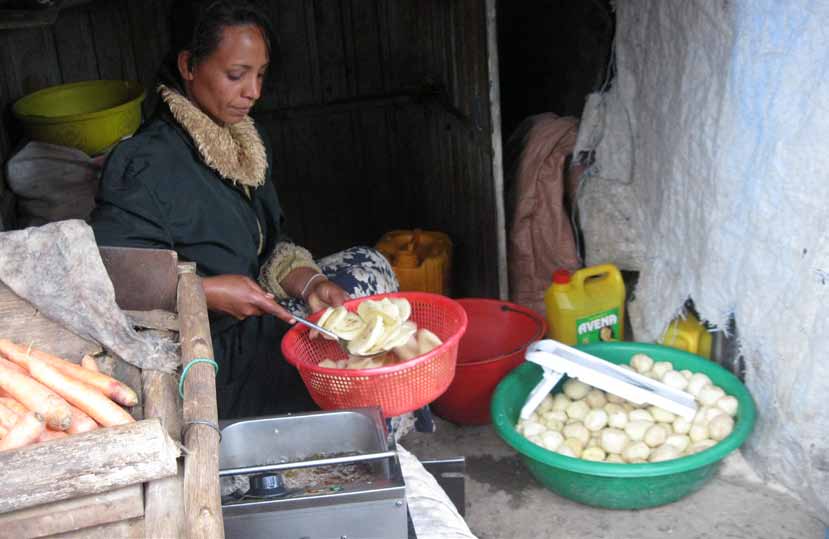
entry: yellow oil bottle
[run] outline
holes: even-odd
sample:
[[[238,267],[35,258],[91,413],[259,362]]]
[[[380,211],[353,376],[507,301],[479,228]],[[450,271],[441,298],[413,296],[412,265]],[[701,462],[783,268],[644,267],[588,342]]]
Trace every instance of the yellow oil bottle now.
[[[416,230],[397,230],[386,233],[375,246],[389,261],[399,281],[401,291],[422,291],[450,295],[450,285],[452,250],[452,243],[448,235],[443,232]]]
[[[660,344],[689,352],[710,359],[712,347],[712,335],[693,313],[689,312],[683,316],[678,317],[670,323],[660,339]]]
[[[605,264],[581,269],[571,273],[566,270],[557,270],[553,275],[553,281],[545,294],[546,314],[549,326],[549,337],[565,344],[576,345],[602,341],[623,340],[624,336],[625,284],[617,267],[611,264]]]

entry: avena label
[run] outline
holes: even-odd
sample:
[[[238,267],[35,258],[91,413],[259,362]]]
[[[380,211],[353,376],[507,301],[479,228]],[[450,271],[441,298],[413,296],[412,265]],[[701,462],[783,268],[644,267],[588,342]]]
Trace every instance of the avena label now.
[[[577,319],[576,324],[577,342],[580,344],[585,344],[604,341],[618,340],[620,333],[620,314],[618,308],[608,310],[585,317]]]

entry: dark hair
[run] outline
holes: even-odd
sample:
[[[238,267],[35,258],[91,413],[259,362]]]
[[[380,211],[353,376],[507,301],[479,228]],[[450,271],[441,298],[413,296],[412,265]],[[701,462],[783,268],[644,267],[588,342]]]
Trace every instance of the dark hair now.
[[[160,69],[158,80],[184,94],[184,85],[177,67],[178,54],[183,50],[191,51],[190,68],[194,66],[214,52],[219,45],[225,27],[250,25],[258,27],[261,31],[267,48],[272,66],[278,61],[278,47],[271,23],[267,15],[259,6],[248,0],[181,0],[173,2],[170,13],[171,33],[171,46]]]

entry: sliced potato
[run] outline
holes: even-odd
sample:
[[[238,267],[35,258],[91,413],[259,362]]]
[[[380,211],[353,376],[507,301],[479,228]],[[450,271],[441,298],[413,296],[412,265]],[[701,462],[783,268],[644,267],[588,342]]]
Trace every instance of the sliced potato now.
[[[349,352],[355,355],[366,355],[380,340],[383,336],[385,331],[384,321],[382,316],[378,316],[374,318],[372,323],[367,324],[365,328],[355,339],[350,341],[348,345]]]

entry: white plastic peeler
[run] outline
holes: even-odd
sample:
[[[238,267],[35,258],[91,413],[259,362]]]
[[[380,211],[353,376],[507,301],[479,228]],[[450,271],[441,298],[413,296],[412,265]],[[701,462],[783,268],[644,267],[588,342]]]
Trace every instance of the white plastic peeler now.
[[[693,419],[698,410],[693,395],[633,371],[622,368],[612,363],[554,340],[548,339],[530,343],[524,358],[543,367],[543,378],[530,393],[520,413],[521,419],[528,419],[564,375],[578,379],[586,384],[613,394],[637,404],[649,403],[671,412],[689,421]]]

